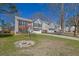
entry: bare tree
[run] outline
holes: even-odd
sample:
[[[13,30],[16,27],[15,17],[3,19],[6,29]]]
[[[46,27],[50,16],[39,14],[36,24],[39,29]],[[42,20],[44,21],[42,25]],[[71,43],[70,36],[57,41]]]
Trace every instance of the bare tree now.
[[[78,35],[77,34],[77,4],[75,2],[75,12],[76,16],[75,14],[74,25],[75,27],[74,32],[74,36]]]
[[[61,12],[60,16],[59,21],[61,28],[61,34],[65,33],[64,32],[64,3],[59,4],[61,3],[55,3],[53,4],[49,4],[49,6],[51,9],[51,10],[55,8],[59,8]],[[58,15],[57,14],[57,16],[58,16]]]
[[[60,22],[61,26],[61,33],[64,33],[64,3],[62,3],[61,6],[61,18]]]
[[[9,3],[0,3],[0,14],[4,14],[5,16],[9,16],[9,19],[10,17],[12,22],[13,22],[15,17],[16,14],[17,16],[18,12],[18,11],[15,4]],[[2,29],[3,27],[4,26],[6,25],[2,24]],[[4,19],[2,22],[3,23]],[[6,8],[5,9],[5,7],[6,7]]]
[[[74,30],[74,36],[76,36],[77,32],[77,4],[76,3],[72,3],[71,5],[73,10],[73,16],[72,16],[70,20],[69,18],[69,22],[72,22],[69,24],[73,24],[71,25],[75,27]],[[75,14],[74,15],[74,13],[75,13]]]

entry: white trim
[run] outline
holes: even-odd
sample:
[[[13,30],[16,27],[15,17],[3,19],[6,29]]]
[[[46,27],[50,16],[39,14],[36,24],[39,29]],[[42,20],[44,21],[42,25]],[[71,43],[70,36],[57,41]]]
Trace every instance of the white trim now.
[[[21,20],[24,21],[22,20],[27,21],[33,22],[32,21],[31,19],[27,19],[20,17],[16,16],[14,17],[18,20]]]

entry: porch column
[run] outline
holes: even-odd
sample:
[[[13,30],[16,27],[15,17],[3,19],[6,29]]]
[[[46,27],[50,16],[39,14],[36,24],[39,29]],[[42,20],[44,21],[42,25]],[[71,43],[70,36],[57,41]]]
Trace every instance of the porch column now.
[[[15,31],[14,29],[15,35],[16,35],[18,31],[18,20],[16,16],[15,18]]]

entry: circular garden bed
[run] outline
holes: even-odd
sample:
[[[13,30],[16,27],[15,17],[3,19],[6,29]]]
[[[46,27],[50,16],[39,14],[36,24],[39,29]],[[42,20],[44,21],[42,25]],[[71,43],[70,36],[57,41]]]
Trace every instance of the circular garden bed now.
[[[16,47],[20,48],[24,48],[32,46],[36,43],[35,42],[31,40],[21,40],[23,41],[18,41],[14,43]]]

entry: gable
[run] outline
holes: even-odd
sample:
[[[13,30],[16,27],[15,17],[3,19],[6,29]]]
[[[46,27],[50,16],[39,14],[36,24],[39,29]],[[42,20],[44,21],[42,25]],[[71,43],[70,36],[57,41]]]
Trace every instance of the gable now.
[[[33,22],[36,23],[41,24],[42,23],[40,19],[38,19],[35,21]]]

